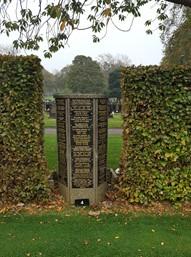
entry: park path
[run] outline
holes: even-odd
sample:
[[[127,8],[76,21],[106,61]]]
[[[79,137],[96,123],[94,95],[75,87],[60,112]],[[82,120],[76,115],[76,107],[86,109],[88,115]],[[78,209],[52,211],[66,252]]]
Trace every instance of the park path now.
[[[122,129],[116,128],[111,128],[113,129],[108,129],[108,134],[113,135],[122,135]],[[56,129],[54,128],[45,128],[45,134],[56,134]]]

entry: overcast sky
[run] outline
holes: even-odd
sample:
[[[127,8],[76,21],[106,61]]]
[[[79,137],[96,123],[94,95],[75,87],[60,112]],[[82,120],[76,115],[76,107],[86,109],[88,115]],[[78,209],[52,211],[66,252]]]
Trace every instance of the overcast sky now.
[[[45,59],[41,53],[40,55],[42,62],[43,66],[50,71],[59,70],[68,64],[70,64],[76,55],[83,54],[81,55],[91,56],[94,60],[99,54],[109,53],[113,55],[122,54],[127,55],[130,59],[133,64],[137,65],[141,64],[145,65],[152,64],[159,64],[162,57],[162,45],[159,37],[159,33],[157,31],[152,35],[147,35],[145,32],[145,28],[141,24],[137,24],[132,27],[131,31],[126,33],[118,31],[114,28],[110,28],[106,37],[99,43],[92,43],[92,37],[90,31],[76,32],[78,33],[73,34],[69,42],[69,46],[67,46],[54,55],[51,59]]]
[[[92,34],[90,30],[86,31],[78,31],[74,33],[71,37],[69,41],[69,45],[55,54],[53,56],[51,59],[45,59],[41,53],[40,55],[42,62],[43,66],[50,71],[54,72],[55,70],[59,70],[68,64],[72,63],[72,61],[76,55],[83,54],[81,55],[91,56],[94,60],[99,54],[109,53],[113,55],[122,54],[127,55],[130,59],[132,64],[138,65],[141,64],[145,65],[152,64],[159,64],[161,60],[162,56],[162,51],[163,47],[160,39],[160,35],[158,30],[154,31],[152,35],[145,34],[146,29],[144,25],[145,22],[148,17],[145,12],[144,12],[142,17],[136,19],[130,32],[122,32],[111,26],[109,27],[107,35],[101,42],[97,43],[92,43]],[[156,27],[156,23],[154,26]]]
[[[147,6],[142,12],[142,18],[136,18],[130,32],[122,32],[111,26],[109,27],[107,35],[100,43],[92,43],[92,34],[90,30],[84,31],[77,31],[73,33],[69,41],[68,46],[53,55],[52,59],[47,59],[43,57],[42,51],[34,52],[32,53],[38,55],[42,60],[42,64],[48,71],[53,72],[58,71],[67,65],[72,63],[72,61],[76,55],[83,55],[90,56],[95,60],[100,54],[109,53],[115,56],[119,54],[127,55],[131,61],[132,64],[139,65],[159,64],[161,60],[162,56],[162,45],[160,40],[159,31],[154,31],[153,35],[147,35],[145,31],[146,29],[144,25],[145,21],[151,18],[155,18],[156,14],[154,7],[150,5],[150,7]],[[4,44],[9,44],[10,40],[4,38],[4,36],[0,35],[0,42],[4,42]],[[124,24],[123,28],[127,28],[129,26],[130,22],[128,22],[129,24]],[[153,24],[154,28],[157,27],[157,24]]]

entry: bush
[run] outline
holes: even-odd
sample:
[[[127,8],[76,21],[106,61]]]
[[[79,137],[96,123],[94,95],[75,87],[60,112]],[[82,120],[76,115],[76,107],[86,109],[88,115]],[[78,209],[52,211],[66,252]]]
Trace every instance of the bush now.
[[[42,77],[40,61],[37,57],[33,56],[26,57],[6,56],[0,56],[0,202],[24,202],[40,200],[46,198],[48,193],[47,174],[47,167],[43,153],[43,123],[42,100],[43,90]]]
[[[151,201],[168,200],[173,202],[191,200],[191,68],[182,66],[169,68],[167,67],[147,66],[125,68],[122,72],[122,92],[124,128],[123,136],[124,140],[121,161],[121,175],[117,186],[119,194],[133,203],[147,203]]]

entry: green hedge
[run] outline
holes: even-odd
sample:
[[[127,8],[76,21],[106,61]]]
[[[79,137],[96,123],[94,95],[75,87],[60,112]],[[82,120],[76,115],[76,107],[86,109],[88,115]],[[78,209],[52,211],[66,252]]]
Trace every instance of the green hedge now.
[[[24,202],[40,200],[46,198],[48,193],[47,172],[47,168],[45,160],[43,156],[43,123],[42,102],[43,88],[40,60],[34,56],[25,57],[7,56],[0,56],[0,202]]]
[[[122,72],[122,93],[124,128],[123,135],[124,139],[123,148],[121,159],[121,174],[117,188],[120,195],[131,202],[136,203],[146,203],[153,201],[167,200],[173,202],[191,200],[191,67],[184,67],[184,66],[168,68],[169,67],[147,66],[125,68]]]

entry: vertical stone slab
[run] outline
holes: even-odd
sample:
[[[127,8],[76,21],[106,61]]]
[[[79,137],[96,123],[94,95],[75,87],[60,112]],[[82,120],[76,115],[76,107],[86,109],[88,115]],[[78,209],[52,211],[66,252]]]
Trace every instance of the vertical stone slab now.
[[[57,99],[57,134],[58,152],[58,172],[60,182],[65,185],[68,186],[67,166],[66,149],[66,108],[65,99]]]
[[[105,96],[91,95],[71,95],[67,96],[61,95],[55,95],[57,110],[57,131],[59,171],[58,170],[59,178],[59,183],[61,191],[65,197],[66,201],[74,204],[77,200],[82,199],[88,200],[91,205],[103,199],[107,188],[106,178],[107,164],[107,132],[108,100]]]
[[[107,163],[107,140],[108,122],[107,124],[108,110],[107,99],[98,99],[98,186],[105,182],[106,181]]]

